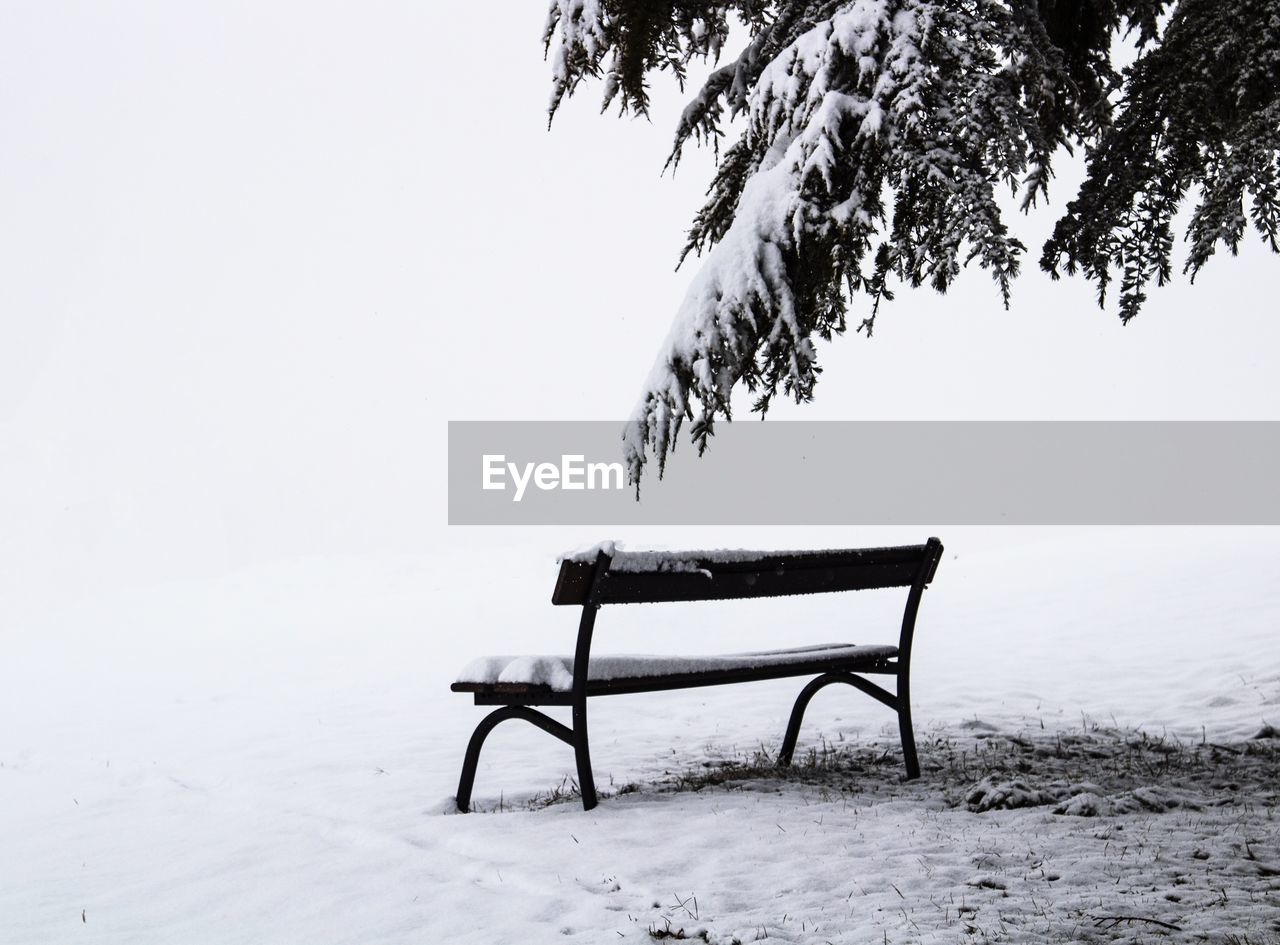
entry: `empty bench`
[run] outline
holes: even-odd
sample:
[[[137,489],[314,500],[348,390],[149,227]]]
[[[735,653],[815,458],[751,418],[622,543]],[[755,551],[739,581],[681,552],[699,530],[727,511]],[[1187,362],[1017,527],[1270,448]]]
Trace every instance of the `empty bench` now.
[[[780,552],[615,552],[609,544],[562,560],[551,603],[582,607],[573,656],[486,657],[467,665],[451,690],[473,694],[476,705],[501,706],[480,722],[468,743],[456,799],[459,810],[468,812],[483,740],[496,725],[508,719],[525,720],[573,747],[583,807],[589,810],[597,804],[588,740],[587,703],[591,697],[668,690],[814,675],[794,703],[777,764],[790,765],[806,706],[817,691],[836,682],[853,686],[897,712],[907,778],[919,777],[910,708],[910,659],[915,622],[923,591],[933,578],[944,547],[934,537],[921,545],[866,549]],[[598,609],[606,605],[757,598],[895,587],[909,588],[896,645],[835,643],[717,656],[591,656],[591,646]],[[567,726],[532,706],[566,706],[571,708],[571,725]],[[865,677],[890,675],[896,679],[893,693]]]

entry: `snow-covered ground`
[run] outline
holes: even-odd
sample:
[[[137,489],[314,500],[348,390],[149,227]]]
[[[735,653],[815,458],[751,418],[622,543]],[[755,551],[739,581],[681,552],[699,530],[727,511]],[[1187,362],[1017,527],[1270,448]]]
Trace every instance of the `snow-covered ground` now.
[[[593,701],[593,754],[604,802],[588,814],[571,797],[572,754],[557,741],[513,721],[490,737],[477,781],[476,804],[500,812],[455,816],[450,803],[465,742],[482,711],[447,686],[468,659],[491,652],[564,652],[573,640],[574,612],[548,604],[557,553],[594,536],[530,529],[453,533],[423,556],[282,561],[223,576],[49,599],[7,588],[0,687],[0,942],[245,943],[647,941],[670,934],[724,941],[868,942],[1280,940],[1280,860],[1275,739],[1253,739],[1267,724],[1280,726],[1280,535],[1272,530],[954,530],[918,623],[914,693],[925,778],[903,785],[890,713],[857,693],[827,690],[813,702],[797,754],[815,763],[783,778],[758,762],[776,747],[799,680]],[[605,610],[596,633],[600,652],[727,652],[829,641],[892,642],[903,595],[879,592],[786,600]],[[672,546],[827,546],[920,540],[924,535],[747,531],[663,536]]]

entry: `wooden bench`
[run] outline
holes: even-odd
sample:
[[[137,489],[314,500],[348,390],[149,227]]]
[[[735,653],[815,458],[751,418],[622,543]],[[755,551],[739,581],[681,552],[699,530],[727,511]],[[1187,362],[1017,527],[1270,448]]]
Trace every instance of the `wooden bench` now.
[[[459,810],[468,812],[480,751],[489,732],[502,721],[519,717],[573,746],[584,810],[597,804],[588,743],[587,699],[598,696],[689,688],[798,676],[816,676],[800,693],[794,704],[777,762],[789,766],[807,704],[817,691],[836,682],[850,685],[893,709],[898,717],[907,778],[920,776],[910,712],[910,657],[916,616],[923,592],[932,579],[944,548],[932,537],[925,544],[885,548],[768,553],[750,552],[614,552],[609,545],[562,561],[552,598],[552,604],[582,606],[574,656],[489,657],[472,662],[450,688],[473,695],[476,705],[503,706],[481,720],[468,743],[456,799]],[[597,612],[604,605],[768,597],[895,587],[910,588],[896,645],[833,644],[720,656],[591,657],[591,647]],[[531,706],[571,706],[571,727],[563,724]],[[864,678],[870,674],[896,677],[894,693]]]

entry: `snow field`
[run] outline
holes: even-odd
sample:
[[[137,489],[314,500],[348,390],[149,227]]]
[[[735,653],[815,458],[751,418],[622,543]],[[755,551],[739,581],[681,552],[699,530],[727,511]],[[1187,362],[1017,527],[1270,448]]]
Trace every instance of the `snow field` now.
[[[447,689],[460,667],[486,651],[564,652],[576,626],[573,610],[548,604],[561,536],[530,529],[485,559],[506,577],[499,588],[461,540],[423,557],[281,562],[214,579],[135,588],[52,605],[11,595],[8,659],[0,667],[0,939],[7,942],[450,942],[651,940],[649,930],[801,942],[1044,940],[1154,941],[1163,936],[1276,936],[1275,755],[1225,754],[1220,778],[1197,753],[1200,742],[1240,745],[1280,716],[1280,656],[1274,643],[1280,597],[1274,573],[1280,542],[1272,531],[1172,531],[1066,532],[1027,537],[943,533],[948,550],[918,622],[914,694],[926,778],[902,785],[891,713],[856,693],[825,691],[812,702],[796,757],[826,743],[844,751],[840,764],[784,779],[750,767],[758,751],[774,752],[800,680],[593,700],[591,718],[597,783],[610,796],[593,812],[549,799],[571,790],[572,754],[557,741],[512,721],[490,736],[477,780],[477,803],[506,813],[448,816],[464,744],[483,711]],[[893,639],[903,594],[877,593],[772,601],[604,610],[596,631],[600,652],[725,652],[846,638],[863,644]],[[676,534],[672,545],[830,546],[884,543],[881,536],[768,536],[739,541]],[[1118,764],[1133,728],[1183,748],[1182,768]],[[1049,800],[1034,807],[972,811],[972,792],[1018,796],[1017,780]],[[1097,738],[1102,757],[1054,755],[1069,739]],[[1100,817],[1053,813],[1069,804],[1098,806]],[[1134,915],[1181,927],[1103,918]],[[1191,802],[1153,809],[1141,798]]]

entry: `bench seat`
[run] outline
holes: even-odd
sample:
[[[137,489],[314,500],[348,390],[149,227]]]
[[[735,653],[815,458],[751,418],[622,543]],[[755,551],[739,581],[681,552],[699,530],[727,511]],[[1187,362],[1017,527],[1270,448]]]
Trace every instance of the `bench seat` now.
[[[656,691],[806,675],[842,670],[892,673],[898,647],[891,645],[860,645],[835,643],[743,653],[690,656],[650,655],[592,655],[588,668],[587,694],[598,695]],[[456,692],[474,692],[479,703],[515,700],[527,704],[542,697],[538,704],[567,703],[573,687],[573,657],[539,655],[535,656],[495,656],[480,658],[467,665],[451,688]]]

